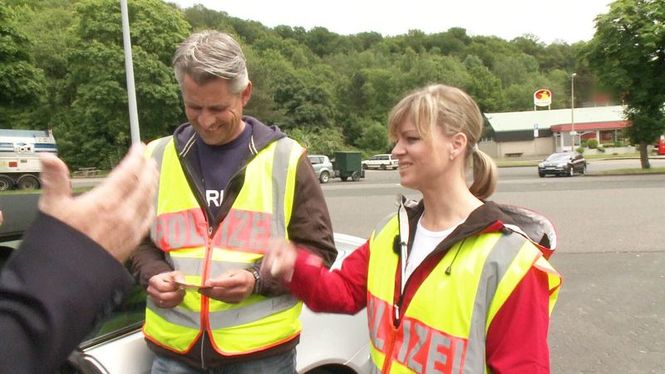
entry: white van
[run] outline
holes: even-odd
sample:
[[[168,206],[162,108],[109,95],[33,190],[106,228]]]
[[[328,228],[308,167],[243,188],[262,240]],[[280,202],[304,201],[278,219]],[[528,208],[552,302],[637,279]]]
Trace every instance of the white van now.
[[[383,170],[390,169],[398,169],[398,160],[390,154],[378,154],[373,156],[366,160],[362,161],[363,169],[379,169]]]
[[[46,152],[57,154],[57,146],[51,131],[6,129],[0,129],[0,191],[16,188],[23,189],[36,189],[40,187],[39,176],[41,169],[41,165],[39,161],[39,153]]]

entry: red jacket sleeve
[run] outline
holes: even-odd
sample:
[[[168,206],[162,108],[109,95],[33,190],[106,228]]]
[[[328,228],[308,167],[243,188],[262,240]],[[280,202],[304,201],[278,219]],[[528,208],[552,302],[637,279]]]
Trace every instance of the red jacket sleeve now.
[[[312,254],[305,250],[299,250],[292,279],[289,288],[294,295],[305,302],[310,309],[316,312],[326,312],[354,314],[363,309],[366,305],[367,272],[369,260],[369,243],[367,241],[344,259],[341,269],[337,269],[330,271],[324,267],[321,258]]]
[[[497,313],[489,327],[486,342],[486,352],[487,364],[493,374],[519,373],[541,374],[550,372],[549,355],[547,340],[549,320],[549,296],[547,275],[533,267],[525,276]]]

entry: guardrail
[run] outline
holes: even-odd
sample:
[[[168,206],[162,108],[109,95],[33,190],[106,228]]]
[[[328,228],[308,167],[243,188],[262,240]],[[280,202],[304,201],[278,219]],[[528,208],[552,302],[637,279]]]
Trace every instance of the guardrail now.
[[[72,172],[72,176],[75,177],[96,177],[101,175],[101,170],[98,169],[94,167],[85,167],[83,168],[78,168],[76,171]]]

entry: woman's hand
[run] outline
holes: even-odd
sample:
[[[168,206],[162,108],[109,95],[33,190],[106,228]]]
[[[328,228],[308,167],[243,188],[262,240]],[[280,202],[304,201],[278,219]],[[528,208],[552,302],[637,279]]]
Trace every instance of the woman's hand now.
[[[261,269],[261,276],[265,278],[272,278],[287,283],[291,281],[293,274],[297,255],[297,251],[295,247],[291,242],[284,240],[275,240],[270,243],[270,246],[266,254],[263,259]]]

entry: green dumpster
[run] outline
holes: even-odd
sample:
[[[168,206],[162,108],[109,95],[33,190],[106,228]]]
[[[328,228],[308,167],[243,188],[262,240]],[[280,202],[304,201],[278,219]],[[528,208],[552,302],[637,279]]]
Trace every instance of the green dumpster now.
[[[334,159],[333,166],[335,170],[335,176],[339,176],[343,182],[350,178],[354,181],[358,181],[365,176],[364,171],[361,164],[362,156],[360,152],[352,151],[339,151],[334,153]]]

